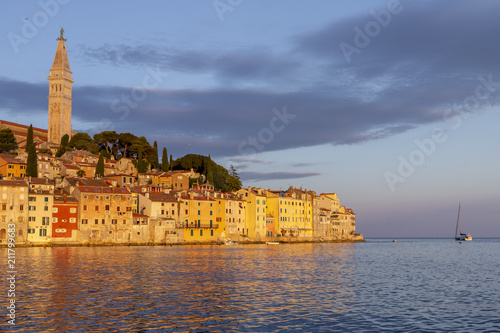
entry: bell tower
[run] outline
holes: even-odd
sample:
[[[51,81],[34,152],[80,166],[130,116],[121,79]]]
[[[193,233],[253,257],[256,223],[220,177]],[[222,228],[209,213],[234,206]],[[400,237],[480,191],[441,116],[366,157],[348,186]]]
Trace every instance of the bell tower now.
[[[48,110],[48,142],[59,144],[63,135],[68,134],[71,139],[72,133],[71,124],[72,96],[72,85],[74,81],[72,78],[72,73],[70,69],[65,43],[66,39],[63,38],[64,31],[61,27],[60,36],[58,39],[58,44],[50,74],[48,77],[49,83]]]

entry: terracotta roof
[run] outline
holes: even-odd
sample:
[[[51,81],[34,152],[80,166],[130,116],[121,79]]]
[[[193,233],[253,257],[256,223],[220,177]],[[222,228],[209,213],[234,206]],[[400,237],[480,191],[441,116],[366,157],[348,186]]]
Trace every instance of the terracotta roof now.
[[[28,184],[26,180],[0,180],[0,186],[4,186],[21,187],[28,187]]]
[[[0,158],[1,158],[7,162],[9,164],[27,164],[22,161],[18,159],[16,159],[14,155],[7,154],[1,153],[0,154]]]
[[[160,192],[161,193],[153,192],[155,193],[149,192],[148,191],[149,196],[149,200],[156,202],[178,202],[178,201],[175,196],[171,194],[167,194]]]
[[[132,217],[135,218],[149,218],[149,216],[147,215],[136,213],[132,213]]]
[[[64,167],[68,169],[75,169],[79,170],[81,168],[79,167],[71,164],[65,163],[63,163]]]
[[[29,126],[20,124],[18,123],[11,122],[3,120],[0,120],[0,123],[16,126],[24,128],[29,129]],[[43,129],[35,127],[33,127],[33,130],[35,130],[43,132],[48,133],[48,130]]]

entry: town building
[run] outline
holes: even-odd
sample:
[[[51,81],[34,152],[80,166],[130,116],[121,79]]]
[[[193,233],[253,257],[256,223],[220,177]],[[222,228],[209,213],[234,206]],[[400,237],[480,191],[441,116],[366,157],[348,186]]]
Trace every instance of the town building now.
[[[7,242],[8,230],[11,235],[11,225],[15,223],[14,238],[16,244],[23,244],[26,242],[26,238],[28,214],[28,201],[29,189],[27,180],[0,180],[0,244],[6,244]]]
[[[71,139],[72,135],[71,123],[72,103],[72,85],[74,81],[72,78],[72,73],[70,67],[65,43],[66,39],[63,38],[64,29],[61,29],[61,33],[58,39],[58,44],[52,66],[50,70],[50,76],[48,76],[49,84],[48,109],[48,142],[59,144],[62,137],[67,134]]]
[[[13,155],[8,154],[0,153],[0,176],[5,178],[5,179],[9,180],[16,177],[25,177],[26,173],[26,168],[27,166],[25,162],[17,158]]]

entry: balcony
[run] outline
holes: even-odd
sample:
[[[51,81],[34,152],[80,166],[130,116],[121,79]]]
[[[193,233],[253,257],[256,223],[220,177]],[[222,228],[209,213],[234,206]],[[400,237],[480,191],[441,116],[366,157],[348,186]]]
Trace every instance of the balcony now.
[[[218,223],[211,223],[213,224],[207,223],[200,223],[202,224],[194,223],[189,223],[189,225],[185,225],[185,228],[191,229],[198,228],[216,229],[220,226],[219,225]]]

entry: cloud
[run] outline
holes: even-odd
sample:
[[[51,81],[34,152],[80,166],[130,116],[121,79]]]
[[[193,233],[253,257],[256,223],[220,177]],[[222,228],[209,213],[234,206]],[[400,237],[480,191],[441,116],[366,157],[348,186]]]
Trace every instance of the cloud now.
[[[289,50],[272,51],[257,47],[224,51],[220,49],[178,49],[145,44],[125,45],[81,46],[81,58],[108,66],[136,67],[155,66],[182,73],[212,75],[218,84],[204,89],[150,89],[137,92],[132,88],[112,86],[73,86],[73,128],[96,133],[106,129],[134,133],[167,148],[175,156],[191,153],[210,154],[215,157],[238,156],[242,165],[259,162],[252,160],[253,153],[275,151],[326,144],[339,145],[356,144],[393,136],[423,125],[443,122],[445,112],[451,108],[461,108],[467,97],[474,96],[479,76],[491,77],[493,90],[491,98],[479,102],[478,109],[497,105],[500,76],[500,46],[491,41],[491,31],[500,31],[500,21],[494,15],[500,11],[500,2],[486,0],[481,2],[463,1],[435,1],[403,2],[403,12],[392,16],[391,22],[357,54],[353,54],[351,64],[347,63],[339,47],[340,42],[353,43],[354,27],[363,27],[374,18],[368,13],[333,22],[327,26],[292,38]],[[36,112],[40,114],[47,111],[46,84],[34,84],[0,78],[0,102],[5,113],[30,116]],[[285,111],[294,118],[283,121],[276,113]],[[133,99],[133,93],[144,93],[139,101]]]
[[[257,181],[272,180],[291,179],[304,178],[308,177],[321,175],[321,173],[313,172],[272,172],[268,173],[262,172],[240,172],[240,178],[244,181]]]
[[[229,161],[240,163],[247,162],[247,163],[264,164],[271,164],[275,163],[272,161],[268,161],[261,159],[256,159],[240,157],[232,157],[234,158],[230,158]]]

